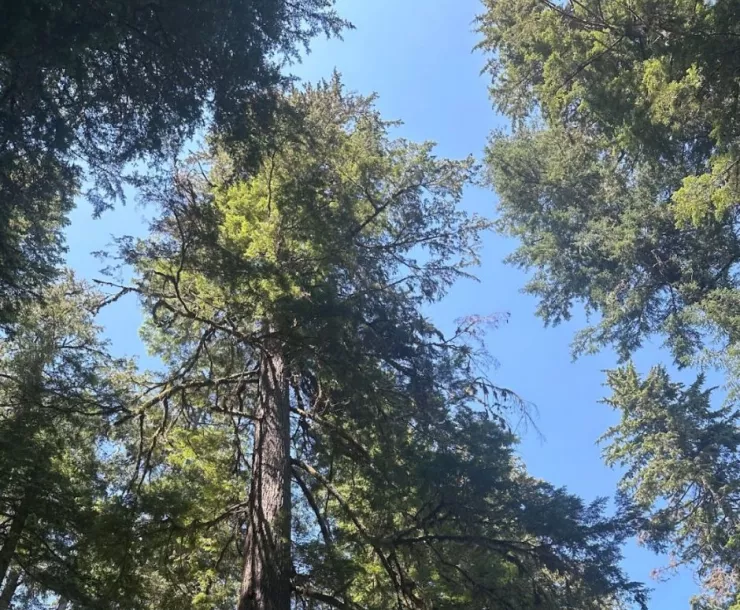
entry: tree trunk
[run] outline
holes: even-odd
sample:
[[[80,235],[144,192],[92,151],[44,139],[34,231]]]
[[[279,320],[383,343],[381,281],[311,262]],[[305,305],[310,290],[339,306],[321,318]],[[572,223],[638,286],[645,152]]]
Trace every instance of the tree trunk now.
[[[22,535],[29,512],[30,498],[27,492],[14,516],[7,536],[3,545],[0,549],[0,583],[6,578],[10,564],[14,556],[18,544]]]
[[[0,610],[8,610],[16,590],[20,582],[21,572],[18,567],[14,567],[9,570],[4,586],[0,595]]]
[[[290,418],[287,373],[281,347],[276,341],[266,346],[261,357],[257,419],[255,423],[254,444],[249,502],[244,570],[238,610],[291,610],[291,561],[290,546],[291,524],[290,473]]]
[[[57,605],[56,610],[67,610],[67,609],[69,605],[69,601],[65,598],[61,597],[63,598],[60,598]]]

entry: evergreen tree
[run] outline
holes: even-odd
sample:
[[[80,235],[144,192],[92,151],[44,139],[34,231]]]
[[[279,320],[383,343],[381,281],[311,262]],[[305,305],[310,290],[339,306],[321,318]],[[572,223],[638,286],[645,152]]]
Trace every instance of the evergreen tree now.
[[[740,502],[740,412],[729,407],[714,410],[710,403],[711,392],[702,388],[702,377],[688,387],[671,381],[663,368],[656,367],[642,380],[632,365],[609,373],[609,384],[613,391],[607,402],[621,413],[621,421],[603,437],[609,442],[605,452],[607,463],[626,467],[626,473],[621,482],[621,491],[628,502],[643,508],[649,515],[642,528],[644,541],[657,551],[673,553],[677,565],[697,565],[706,593],[695,600],[696,606],[702,608],[737,608],[740,591],[739,519]]]
[[[511,261],[535,272],[526,289],[540,299],[539,313],[548,324],[568,319],[575,303],[582,303],[599,321],[579,333],[574,346],[577,353],[614,345],[624,361],[650,337],[663,337],[677,365],[715,366],[725,371],[729,391],[725,406],[712,408],[700,378],[688,388],[670,381],[664,369],[655,368],[642,380],[631,365],[608,374],[614,394],[609,402],[621,411],[623,421],[608,433],[607,462],[629,468],[622,482],[625,498],[644,512],[643,537],[657,548],[673,552],[678,563],[696,563],[711,596],[696,602],[721,609],[733,605],[738,583],[736,548],[738,506],[736,501],[738,356],[740,320],[738,181],[738,17],[740,5],[736,0],[702,1],[585,0],[560,3],[547,0],[488,1],[479,22],[483,49],[490,54],[491,94],[498,108],[512,119],[512,131],[493,135],[487,154],[488,174],[500,197],[500,229],[520,240]]]
[[[60,232],[79,188],[82,169],[97,186],[90,194],[99,212],[121,193],[121,170],[125,163],[157,158],[193,134],[207,116],[225,142],[239,142],[233,153],[248,165],[257,152],[250,144],[270,119],[276,90],[285,79],[281,72],[282,58],[294,56],[318,31],[335,34],[345,25],[331,10],[332,0],[157,0],[99,0],[92,3],[67,0],[5,0],[0,5],[3,19],[0,25],[0,198],[0,324],[10,320],[22,300],[35,296],[54,270],[63,248]]]
[[[501,229],[521,239],[512,261],[536,271],[527,289],[540,298],[542,317],[553,323],[568,317],[574,300],[601,314],[601,322],[583,335],[579,349],[614,343],[625,357],[654,332],[665,336],[677,359],[684,363],[715,332],[734,349],[738,333],[737,263],[739,254],[736,179],[738,135],[737,112],[739,74],[736,63],[738,1],[710,2],[592,1],[558,4],[543,0],[489,1],[480,21],[484,49],[491,53],[492,95],[497,107],[513,119],[516,127],[511,135],[494,135],[488,152],[489,175],[500,197]]]
[[[31,599],[40,596],[60,596],[80,602],[79,608],[100,607],[103,584],[100,574],[90,563],[106,554],[104,533],[100,528],[107,491],[101,458],[106,430],[114,418],[127,411],[127,386],[130,370],[126,363],[110,357],[91,319],[102,298],[69,276],[46,291],[43,304],[28,305],[20,313],[14,334],[0,345],[0,472],[4,473],[0,481],[0,581],[4,579],[0,607],[7,608],[17,594],[25,594]]]
[[[628,581],[619,568],[619,545],[630,530],[628,517],[606,518],[602,501],[591,505],[529,476],[512,455],[514,438],[501,416],[513,397],[484,377],[477,319],[464,320],[454,335],[445,337],[421,312],[424,304],[437,300],[476,261],[480,234],[490,223],[458,209],[463,190],[475,173],[475,163],[436,158],[432,146],[389,137],[393,124],[381,119],[371,99],[345,93],[337,79],[290,94],[294,118],[276,126],[259,172],[247,180],[236,176],[234,159],[224,150],[201,157],[148,187],[145,197],[162,209],[148,240],[122,240],[123,259],[138,270],[135,282],[121,289],[138,293],[149,318],[144,333],[150,349],[163,358],[169,370],[137,411],[142,430],[157,430],[137,452],[141,480],[164,485],[168,474],[146,459],[151,446],[181,445],[167,458],[173,461],[189,434],[216,444],[212,449],[195,441],[193,451],[216,461],[230,457],[231,484],[224,465],[209,472],[222,480],[204,501],[221,503],[221,520],[192,513],[177,527],[211,533],[212,547],[195,551],[210,575],[193,599],[182,598],[183,606],[221,607],[211,596],[239,570],[241,583],[231,581],[240,610],[288,610],[294,602],[309,608],[599,608],[645,597],[642,587]],[[247,485],[236,498],[231,497],[240,478]],[[171,522],[165,501],[158,521]],[[188,481],[193,466],[182,464],[180,472]],[[160,572],[163,581],[183,577]],[[197,508],[199,487],[190,505]]]

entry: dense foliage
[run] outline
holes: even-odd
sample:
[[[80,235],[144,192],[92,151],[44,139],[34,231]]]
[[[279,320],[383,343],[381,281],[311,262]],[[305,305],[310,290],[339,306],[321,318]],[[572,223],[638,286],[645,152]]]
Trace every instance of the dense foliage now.
[[[740,319],[738,169],[740,74],[738,46],[740,4],[734,0],[702,1],[585,0],[560,3],[547,0],[488,1],[479,22],[483,48],[490,56],[491,94],[497,108],[512,119],[512,130],[492,136],[486,157],[490,179],[499,195],[500,229],[520,240],[510,261],[534,272],[526,290],[539,298],[539,312],[548,324],[568,319],[577,303],[597,320],[575,338],[576,353],[611,346],[626,360],[650,338],[662,337],[677,366],[716,366],[725,372],[729,391],[726,408],[712,408],[699,380],[687,390],[670,381],[662,368],[653,369],[643,380],[629,367],[610,374],[614,405],[623,411],[623,422],[609,434],[608,461],[630,466],[624,488],[648,515],[645,537],[676,553],[678,562],[698,562],[707,585],[717,593],[713,603],[725,608],[737,594],[737,510],[732,479],[737,460],[735,441]]]
[[[0,196],[4,200],[0,214],[0,322],[10,320],[21,299],[34,296],[58,263],[63,243],[60,233],[85,169],[96,188],[90,193],[99,212],[121,193],[121,169],[126,163],[166,152],[189,136],[209,117],[216,133],[232,144],[246,163],[258,153],[251,144],[256,134],[270,121],[277,86],[285,80],[280,70],[281,58],[292,55],[317,32],[336,33],[344,25],[331,10],[331,0],[269,1],[240,0],[144,1],[105,0],[90,3],[67,0],[2,1],[1,5],[0,42]]]
[[[606,461],[625,468],[617,503],[589,502],[531,476],[516,455],[517,438],[509,423],[525,406],[487,376],[486,318],[468,316],[447,336],[424,314],[477,264],[482,237],[494,224],[461,208],[463,194],[480,172],[474,159],[441,159],[432,145],[392,137],[398,124],[381,118],[372,98],[346,92],[338,76],[314,86],[292,87],[282,68],[316,33],[337,34],[345,25],[327,0],[101,0],[90,3],[33,0],[4,4],[0,35],[0,531],[0,610],[227,610],[413,610],[596,610],[646,607],[647,589],[627,578],[620,565],[622,543],[637,533],[650,547],[696,567],[706,589],[694,602],[702,610],[739,608],[740,411],[735,406],[740,385],[738,185],[738,1],[487,0],[479,21],[496,107],[512,119],[512,130],[493,135],[487,153],[488,176],[500,196],[499,228],[521,239],[512,261],[536,271],[530,287],[547,322],[558,323],[580,302],[599,320],[578,337],[577,351],[614,345],[625,361],[651,335],[662,335],[679,366],[712,363],[725,368],[730,388],[726,404],[717,408],[702,376],[688,386],[672,381],[662,366],[641,377],[631,364],[608,373],[609,403],[622,419],[604,434]],[[146,238],[120,238],[116,255],[125,273],[98,280],[100,293],[62,269],[63,227],[84,178],[99,212],[121,196],[125,167],[151,165],[129,181],[156,217]],[[150,372],[112,354],[95,320],[99,310],[134,295],[145,313],[142,337],[160,366]],[[207,125],[207,147],[183,160],[180,145]]]
[[[45,292],[45,305],[30,305],[22,310],[13,338],[0,346],[0,494],[0,541],[0,577],[6,578],[0,604],[5,609],[14,593],[24,593],[32,598],[47,593],[80,601],[80,607],[94,607],[112,594],[115,557],[109,556],[115,535],[105,524],[109,490],[106,485],[103,444],[109,425],[128,408],[128,389],[132,381],[129,364],[109,357],[91,318],[103,300],[70,276]]]
[[[293,93],[289,102],[302,119],[298,130],[291,121],[279,127],[261,171],[247,182],[232,180],[233,163],[226,153],[202,156],[147,192],[163,211],[150,240],[123,243],[124,261],[138,268],[138,281],[123,289],[137,292],[150,316],[146,333],[151,348],[169,364],[166,392],[170,419],[195,408],[202,426],[226,414],[232,419],[232,472],[248,471],[249,487],[232,501],[235,538],[246,558],[221,562],[221,571],[245,564],[239,608],[289,608],[292,595],[311,608],[464,607],[598,607],[632,597],[643,601],[642,588],[627,581],[617,566],[620,540],[630,531],[626,520],[605,518],[602,503],[591,505],[529,477],[511,455],[513,438],[498,413],[506,396],[480,373],[477,349],[468,341],[477,321],[463,321],[456,336],[444,337],[419,311],[424,303],[438,299],[476,258],[479,235],[488,222],[462,213],[457,204],[474,169],[472,160],[454,161],[433,157],[431,145],[389,139],[388,128],[368,98],[347,94],[337,80]]]
[[[703,389],[701,378],[687,388],[670,380],[664,369],[656,367],[642,380],[632,366],[609,373],[609,384],[614,392],[607,402],[621,413],[621,422],[607,432],[604,439],[609,441],[605,456],[608,463],[627,467],[620,489],[630,503],[640,506],[648,512],[648,519],[643,526],[643,540],[657,551],[672,552],[677,564],[696,565],[706,587],[705,595],[696,600],[698,606],[704,608],[735,608],[738,593],[739,565],[738,513],[740,509],[740,413],[731,407],[713,409],[710,403],[710,391]]]
[[[684,358],[696,348],[703,330],[711,329],[734,341],[738,322],[726,312],[737,308],[736,264],[738,259],[736,164],[738,86],[736,14],[740,7],[736,2],[585,2],[561,7],[539,0],[524,0],[512,3],[493,2],[481,21],[485,48],[492,52],[493,95],[498,107],[518,123],[514,134],[494,136],[488,153],[491,177],[501,198],[502,228],[522,239],[513,261],[538,270],[529,290],[541,297],[541,311],[546,320],[556,322],[569,314],[572,302],[579,299],[602,314],[602,321],[586,338],[599,345],[614,343],[627,355],[650,333],[665,333],[677,357]]]
[[[563,608],[599,609],[646,601],[643,586],[629,581],[619,567],[621,542],[634,531],[631,512],[607,517],[604,500],[589,504],[529,475],[513,454],[516,440],[504,417],[517,407],[515,397],[486,379],[479,318],[462,320],[456,333],[446,338],[421,312],[424,304],[437,300],[476,262],[480,236],[490,223],[460,211],[459,201],[476,168],[471,159],[456,161],[434,157],[432,145],[393,139],[370,99],[346,93],[337,79],[293,92],[285,99],[292,109],[265,139],[260,171],[244,179],[227,147],[219,145],[147,181],[142,195],[161,211],[147,239],[120,241],[122,260],[137,270],[133,281],[104,298],[70,279],[47,292],[42,304],[26,305],[3,356],[0,460],[4,470],[0,558],[5,577],[0,602],[30,609],[53,602],[62,608],[178,609],[224,608],[287,610],[291,608]],[[128,293],[137,293],[147,315],[144,338],[165,367],[146,374],[110,357],[91,320],[93,311]]]

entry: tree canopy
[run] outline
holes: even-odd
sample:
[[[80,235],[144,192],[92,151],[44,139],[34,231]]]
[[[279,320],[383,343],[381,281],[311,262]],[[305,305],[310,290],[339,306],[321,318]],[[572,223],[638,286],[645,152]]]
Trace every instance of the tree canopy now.
[[[648,590],[628,577],[621,564],[623,543],[637,534],[653,548],[697,565],[707,590],[695,602],[701,610],[738,609],[738,412],[732,401],[717,409],[702,376],[686,387],[657,367],[644,377],[630,364],[609,373],[610,403],[622,417],[604,436],[606,461],[626,468],[617,499],[587,501],[530,474],[518,456],[513,418],[528,417],[524,401],[492,379],[485,334],[497,319],[471,314],[445,334],[426,313],[462,278],[473,278],[484,235],[497,223],[464,210],[463,195],[482,173],[476,159],[440,157],[433,143],[396,138],[398,123],[381,117],[373,97],[348,92],[336,74],[327,82],[297,87],[284,67],[318,32],[335,35],[348,25],[334,13],[332,0],[101,0],[85,3],[31,0],[6,6],[0,32],[0,376],[0,610],[293,610],[617,610],[647,607]],[[500,195],[499,228],[521,238],[514,262],[538,269],[531,285],[547,322],[560,322],[578,301],[601,318],[577,340],[581,351],[614,344],[625,360],[655,333],[662,334],[680,366],[715,360],[736,378],[738,314],[736,200],[736,5],[730,0],[711,2],[488,0],[478,25],[491,58],[492,96],[514,127],[491,138],[486,173]],[[65,220],[85,181],[98,213],[114,203],[128,183],[154,214],[147,236],[118,238],[112,269],[92,287],[63,268]],[[96,320],[101,309],[133,296],[144,314],[141,338],[159,365],[145,371],[133,360],[115,357]],[[203,148],[184,158],[181,145],[198,132],[206,135]]]
[[[92,187],[90,194],[99,212],[121,194],[121,168],[128,163],[164,154],[194,133],[209,118],[214,132],[232,145],[243,163],[250,164],[257,153],[251,142],[270,120],[278,88],[287,79],[281,71],[283,58],[292,56],[319,31],[335,35],[345,24],[331,11],[332,0],[278,0],[138,1],[106,0],[89,3],[31,0],[27,2],[3,1],[0,29],[0,195],[4,201],[0,215],[0,322],[9,321],[20,300],[34,295],[60,262],[63,244],[60,234],[85,170]]]
[[[125,407],[111,416],[103,467],[108,493],[98,508],[100,528],[114,526],[115,554],[99,549],[94,565],[101,578],[97,597],[84,598],[74,588],[50,590],[82,609],[94,599],[114,599],[119,608],[232,608],[237,599],[240,610],[413,608],[601,608],[646,602],[645,588],[629,580],[619,567],[621,543],[634,532],[631,512],[608,516],[605,499],[589,503],[529,475],[514,455],[515,437],[506,419],[517,407],[516,397],[486,378],[479,318],[462,320],[456,333],[446,337],[422,313],[422,305],[437,300],[476,262],[480,235],[491,223],[461,211],[458,202],[477,168],[472,159],[450,160],[434,156],[432,144],[395,139],[370,98],[345,92],[337,76],[329,82],[292,91],[286,101],[294,110],[273,127],[259,171],[249,178],[235,177],[236,164],[226,148],[213,148],[149,181],[143,195],[162,212],[146,239],[120,241],[122,261],[137,270],[132,283],[115,287],[108,300],[138,294],[147,317],[144,333],[149,349],[163,359],[164,371],[131,377]]]
[[[738,591],[736,547],[738,509],[733,474],[737,461],[738,332],[740,320],[738,166],[740,73],[737,62],[739,2],[732,0],[698,2],[589,0],[560,3],[547,0],[488,1],[478,23],[492,81],[490,92],[496,107],[513,120],[510,131],[493,134],[487,153],[488,175],[499,196],[499,229],[520,241],[509,261],[534,272],[525,290],[539,298],[539,312],[547,324],[569,319],[575,306],[582,305],[595,322],[577,334],[574,347],[576,354],[614,346],[624,362],[649,339],[662,338],[677,366],[715,367],[724,371],[728,390],[724,406],[712,405],[701,376],[689,388],[672,381],[662,366],[641,377],[631,364],[610,373],[611,403],[622,412],[622,421],[605,436],[607,462],[628,467],[622,484],[625,497],[645,514],[643,535],[660,549],[674,552],[676,563],[696,563],[712,596],[696,601],[711,608],[732,606]]]
[[[647,335],[664,334],[678,359],[684,359],[696,349],[706,331],[717,332],[732,344],[737,336],[737,322],[729,312],[737,309],[736,263],[738,259],[736,171],[737,115],[738,70],[735,64],[737,2],[578,2],[562,6],[540,0],[524,0],[511,3],[488,2],[489,11],[481,17],[482,46],[492,54],[490,68],[493,78],[491,92],[496,105],[516,122],[514,134],[493,136],[489,150],[490,176],[500,197],[501,227],[522,240],[513,262],[538,270],[528,289],[541,298],[541,314],[552,323],[567,317],[575,300],[600,313],[603,320],[584,338],[595,345],[616,344],[625,356],[638,347]]]
[[[738,582],[738,511],[740,507],[740,481],[738,470],[740,463],[740,414],[735,407],[713,408],[710,402],[711,392],[702,388],[702,377],[688,387],[671,381],[664,368],[656,367],[643,380],[632,365],[609,373],[609,383],[613,392],[606,402],[621,412],[621,422],[606,432],[604,439],[609,442],[605,452],[606,463],[626,467],[626,473],[621,482],[621,491],[628,502],[644,509],[648,516],[642,527],[642,540],[657,551],[672,553],[676,564],[696,565],[706,590],[694,602],[698,608],[737,608]]]
[[[6,610],[19,593],[31,598],[48,593],[79,602],[81,608],[111,605],[116,597],[111,597],[115,569],[109,546],[117,539],[113,531],[105,525],[109,493],[103,445],[111,422],[127,410],[132,381],[130,365],[109,356],[92,318],[104,299],[69,275],[45,292],[44,304],[30,304],[22,309],[13,337],[0,346],[0,469],[3,474],[0,484],[0,542],[0,577],[5,579],[0,606]]]

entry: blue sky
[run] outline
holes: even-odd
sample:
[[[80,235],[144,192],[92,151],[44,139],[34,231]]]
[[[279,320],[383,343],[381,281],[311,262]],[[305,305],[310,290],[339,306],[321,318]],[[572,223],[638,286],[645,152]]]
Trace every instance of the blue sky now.
[[[311,54],[292,70],[307,82],[329,77],[336,67],[348,88],[361,93],[378,92],[378,106],[386,118],[405,121],[398,134],[413,140],[432,140],[438,143],[438,154],[450,157],[481,156],[489,131],[507,124],[496,115],[488,99],[486,78],[480,74],[484,59],[472,51],[477,40],[473,20],[481,8],[478,0],[339,0],[338,11],[358,28],[345,33],[344,41],[315,40]],[[582,317],[560,327],[545,329],[535,314],[535,299],[520,293],[527,276],[501,262],[516,244],[493,234],[486,239],[478,283],[470,281],[456,285],[447,299],[432,310],[435,320],[444,328],[463,315],[509,313],[509,321],[488,335],[488,347],[500,364],[492,375],[502,385],[511,388],[537,407],[536,423],[544,438],[523,430],[520,454],[533,474],[589,499],[613,494],[619,474],[603,466],[596,440],[616,418],[599,400],[605,395],[603,370],[616,366],[616,356],[608,352],[571,362],[570,342],[574,332],[584,324]],[[106,246],[114,235],[143,234],[145,212],[131,203],[92,221],[89,207],[82,202],[74,213],[68,233],[70,265],[86,278],[99,277],[100,262],[89,254]],[[688,599],[697,589],[691,575],[683,572],[664,584],[651,579],[650,571],[666,562],[631,543],[626,550],[625,566],[631,577],[654,588],[651,604],[653,610],[688,608]],[[118,303],[104,313],[101,320],[117,354],[139,354],[144,365],[147,361],[136,332],[141,318],[133,298]],[[471,189],[465,198],[464,207],[488,216],[495,215],[495,193],[481,189]],[[649,346],[638,355],[638,368],[645,372],[651,364],[667,359],[657,346]]]

